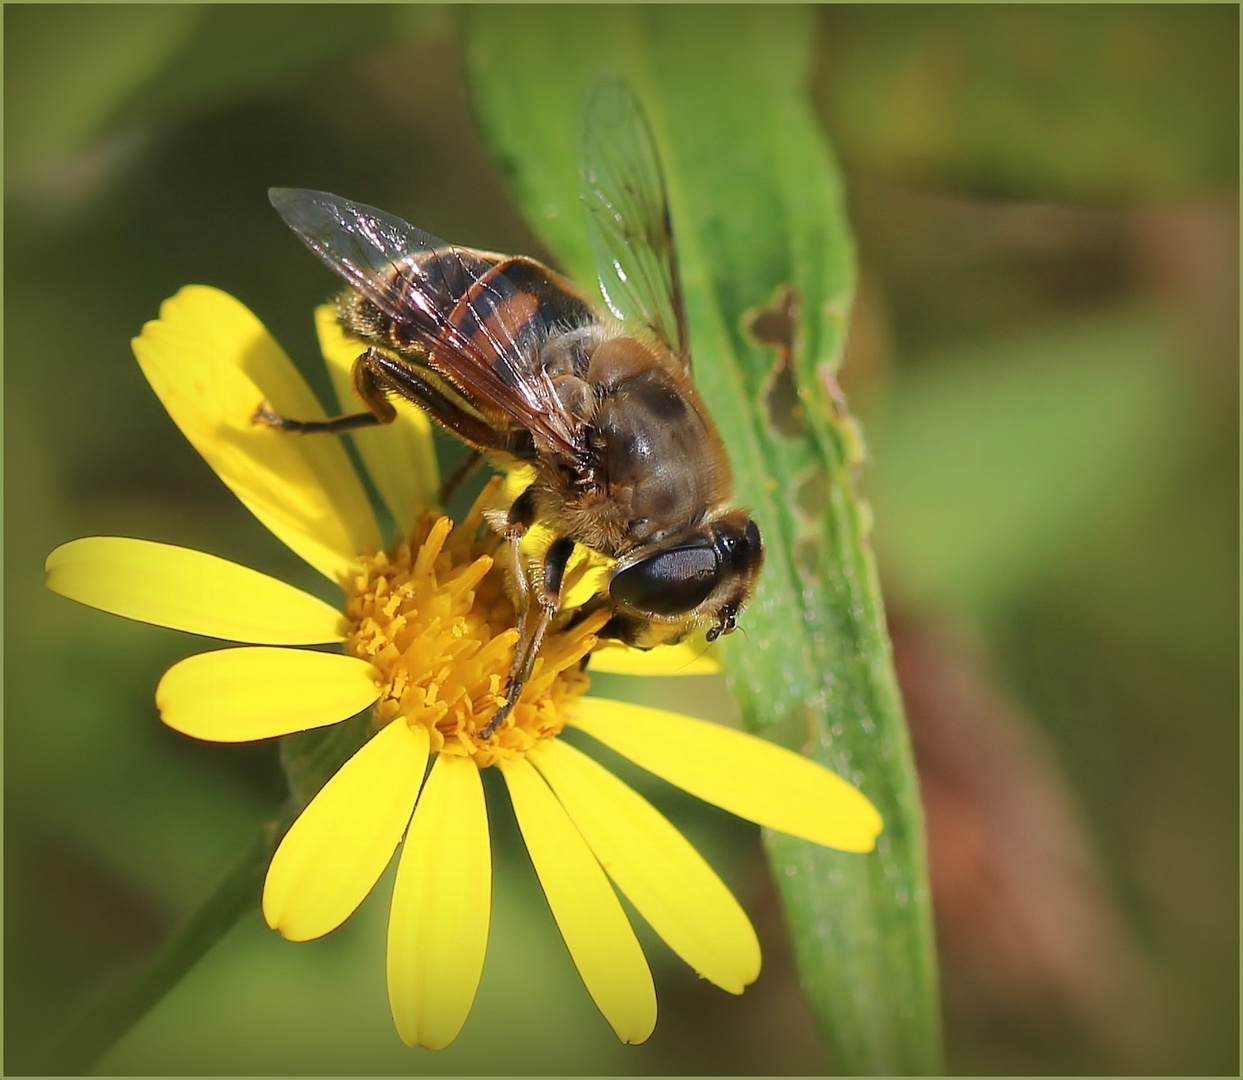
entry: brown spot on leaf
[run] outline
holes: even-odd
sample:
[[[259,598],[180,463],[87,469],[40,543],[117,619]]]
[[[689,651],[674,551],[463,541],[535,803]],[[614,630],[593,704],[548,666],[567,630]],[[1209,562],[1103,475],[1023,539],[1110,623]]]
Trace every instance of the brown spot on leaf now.
[[[800,475],[793,483],[793,506],[800,516],[811,521],[818,520],[826,510],[831,486],[831,481],[828,473],[823,467],[813,467]]]
[[[762,400],[768,427],[777,436],[788,439],[802,438],[806,430],[793,364],[793,357],[798,344],[799,294],[792,285],[784,284],[778,287],[769,306],[746,313],[743,320],[744,331],[760,346],[773,349],[775,353],[774,364],[763,385]]]
[[[801,578],[804,583],[816,583],[820,581],[822,567],[821,546],[819,540],[812,536],[804,535],[796,538],[792,545],[792,552],[793,560]]]

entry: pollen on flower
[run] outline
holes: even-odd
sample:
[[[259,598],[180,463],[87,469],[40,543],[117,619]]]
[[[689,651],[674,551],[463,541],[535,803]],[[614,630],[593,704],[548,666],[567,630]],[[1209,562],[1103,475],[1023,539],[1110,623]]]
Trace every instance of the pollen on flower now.
[[[506,591],[504,573],[497,560],[507,554],[502,538],[483,526],[483,508],[498,493],[499,483],[490,484],[461,524],[435,512],[421,512],[411,535],[389,551],[361,557],[359,572],[350,584],[345,607],[349,628],[346,651],[373,664],[382,673],[382,692],[373,710],[379,727],[399,719],[429,730],[431,751],[472,756],[479,767],[515,760],[542,740],[559,735],[575,699],[586,690],[589,682],[580,662],[597,643],[596,633],[609,616],[605,610],[574,621],[572,612],[562,613],[546,635],[533,671],[509,717],[487,741],[477,737],[501,703],[519,635],[514,607]]]

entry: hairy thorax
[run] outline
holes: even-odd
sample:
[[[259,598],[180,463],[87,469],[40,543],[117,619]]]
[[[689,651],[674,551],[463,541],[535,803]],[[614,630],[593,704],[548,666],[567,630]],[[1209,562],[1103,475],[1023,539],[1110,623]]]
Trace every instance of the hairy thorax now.
[[[595,549],[617,556],[685,531],[713,515],[729,496],[730,477],[723,445],[694,388],[673,357],[634,337],[613,337],[599,343],[593,348],[581,385],[563,384],[562,394],[585,412],[585,456],[581,467],[545,471],[534,494],[542,516],[564,525],[566,532]]]

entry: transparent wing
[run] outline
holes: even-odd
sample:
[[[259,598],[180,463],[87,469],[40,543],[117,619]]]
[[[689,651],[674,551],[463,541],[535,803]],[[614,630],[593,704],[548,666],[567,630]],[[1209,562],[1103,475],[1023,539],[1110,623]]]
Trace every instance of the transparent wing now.
[[[579,426],[565,409],[539,363],[539,348],[548,331],[541,318],[539,299],[513,283],[500,269],[506,258],[448,244],[386,212],[327,193],[302,189],[272,188],[268,197],[282,218],[314,254],[427,349],[429,366],[448,381],[474,409],[486,415],[501,412],[553,450],[568,455],[575,453]]]
[[[664,177],[653,137],[641,105],[627,85],[614,77],[598,83],[585,101],[580,132],[579,157],[580,194],[585,206],[589,235],[602,294],[612,313],[624,322],[641,324],[651,330],[689,368],[690,352],[679,272]]]

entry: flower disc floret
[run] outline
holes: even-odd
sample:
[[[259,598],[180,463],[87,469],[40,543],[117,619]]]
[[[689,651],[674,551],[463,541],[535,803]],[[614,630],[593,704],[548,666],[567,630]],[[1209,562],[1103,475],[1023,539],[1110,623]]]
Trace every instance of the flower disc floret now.
[[[378,727],[400,719],[428,730],[431,752],[473,757],[479,767],[515,760],[542,741],[559,735],[574,702],[590,685],[580,663],[595,645],[605,613],[548,633],[533,672],[509,717],[487,741],[478,735],[503,701],[518,637],[515,614],[497,559],[500,537],[482,526],[477,509],[456,527],[449,518],[429,512],[420,513],[413,533],[390,551],[363,557],[346,599],[347,651],[371,664],[381,673],[382,689],[374,711]]]

